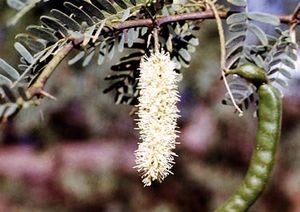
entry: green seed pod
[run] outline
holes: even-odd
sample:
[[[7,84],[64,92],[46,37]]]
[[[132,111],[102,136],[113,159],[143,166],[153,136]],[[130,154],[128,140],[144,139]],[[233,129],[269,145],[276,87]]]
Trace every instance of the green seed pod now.
[[[262,84],[267,82],[267,77],[263,69],[251,63],[241,65],[239,68],[235,69],[232,69],[227,71],[226,74],[236,74],[252,83],[257,87],[258,87]]]
[[[277,144],[280,138],[281,125],[282,103],[281,97],[278,91],[272,85],[264,84],[258,88],[259,99],[258,114],[258,126],[256,138],[256,146],[244,181],[237,191],[219,208],[215,211],[222,212],[245,212],[252,205],[262,192],[268,180],[273,166]]]

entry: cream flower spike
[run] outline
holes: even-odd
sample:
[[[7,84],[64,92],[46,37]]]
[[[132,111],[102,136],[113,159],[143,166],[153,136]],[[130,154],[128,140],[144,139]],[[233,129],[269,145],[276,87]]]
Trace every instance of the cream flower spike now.
[[[136,165],[135,167],[142,175],[144,186],[150,186],[152,182],[156,180],[161,182],[170,174],[172,174],[171,169],[174,163],[174,159],[177,155],[172,151],[175,149],[177,134],[177,125],[176,123],[179,111],[176,105],[179,100],[178,89],[178,83],[180,80],[180,75],[174,71],[176,64],[172,61],[171,61],[169,53],[161,52],[151,53],[150,57],[144,56],[140,65],[140,76],[138,86],[140,93],[137,116],[138,115],[137,123],[140,134],[140,141],[138,145],[138,148],[135,153],[136,157]]]

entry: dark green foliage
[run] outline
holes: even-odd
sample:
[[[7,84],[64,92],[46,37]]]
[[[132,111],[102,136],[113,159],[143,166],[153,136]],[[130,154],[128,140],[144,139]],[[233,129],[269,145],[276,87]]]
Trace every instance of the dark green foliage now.
[[[277,38],[267,34],[258,26],[253,21],[269,24],[276,26],[280,23],[277,17],[265,13],[257,12],[248,12],[246,8],[245,12],[235,13],[229,16],[226,21],[229,26],[229,29],[232,33],[232,37],[226,42],[227,54],[227,69],[233,69],[238,68],[245,63],[251,63],[255,64],[266,72],[268,80],[286,87],[287,82],[280,77],[282,76],[290,79],[290,70],[293,69],[297,56],[293,51],[296,49],[295,44],[292,43],[288,31],[279,31],[279,37]],[[229,86],[236,102],[242,109],[248,109],[249,103],[257,101],[253,85],[237,76],[233,76],[230,80]],[[233,104],[228,94],[226,94],[223,103],[226,104]],[[252,35],[255,35],[259,43],[254,45],[248,42],[253,39]],[[241,6],[242,1],[234,1],[236,6]],[[277,53],[277,57],[274,57],[273,53]]]

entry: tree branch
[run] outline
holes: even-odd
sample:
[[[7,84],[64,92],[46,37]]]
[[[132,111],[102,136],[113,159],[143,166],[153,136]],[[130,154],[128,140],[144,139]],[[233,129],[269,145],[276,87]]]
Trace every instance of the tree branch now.
[[[44,95],[43,94],[43,88],[45,85],[47,81],[56,68],[60,63],[69,53],[74,47],[74,46],[73,42],[69,41],[63,48],[58,51],[58,52],[47,65],[46,67],[37,78],[33,84],[29,87],[27,91],[30,98],[36,96],[46,96]]]
[[[59,64],[68,54],[74,47],[79,45],[83,42],[82,38],[77,39],[69,38],[70,42],[65,45],[54,57],[47,66],[37,78],[35,82],[29,87],[27,91],[30,97],[37,96],[43,96],[42,94],[43,88],[48,79],[55,69]],[[180,21],[188,21],[210,19],[215,19],[215,16],[212,10],[208,10],[203,12],[196,12],[159,17],[156,23],[158,27],[167,24]],[[116,25],[111,28],[105,30],[108,31],[119,31],[124,30],[129,28],[140,27],[153,27],[153,19],[142,19],[140,20],[131,20],[116,24]],[[298,25],[300,23],[299,19],[298,14],[300,10],[300,2],[294,11],[291,15],[278,16],[279,20],[280,18],[281,23]],[[219,18],[225,19],[233,12],[219,12]]]
[[[205,19],[214,19],[215,17],[213,11],[209,10],[202,12],[196,12],[181,14],[166,16],[161,17],[157,18],[157,22],[156,22],[158,26],[175,22],[182,21],[204,20]],[[151,19],[143,19],[139,20],[131,20],[127,21],[117,24],[112,28],[115,30],[122,30],[135,27],[152,27],[153,25],[153,20]],[[281,23],[285,24],[289,24],[294,21],[299,20],[297,17],[298,12],[299,14],[300,6],[300,2],[297,6],[295,11],[290,15],[274,15],[276,16],[280,19]],[[230,12],[219,12],[219,14],[220,18],[225,19],[233,12],[228,11]]]

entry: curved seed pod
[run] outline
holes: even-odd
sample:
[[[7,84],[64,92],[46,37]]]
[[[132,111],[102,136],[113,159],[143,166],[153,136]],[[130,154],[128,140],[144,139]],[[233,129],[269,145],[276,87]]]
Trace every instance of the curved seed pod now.
[[[267,78],[265,71],[261,68],[251,63],[247,63],[242,65],[236,69],[232,69],[227,71],[226,74],[236,74],[252,83],[257,87],[258,87],[262,84],[267,82],[268,81]]]
[[[264,84],[258,88],[259,99],[258,114],[258,126],[256,138],[256,146],[252,157],[251,162],[244,181],[238,190],[219,208],[215,211],[222,212],[241,212],[246,211],[252,205],[262,192],[270,176],[274,161],[277,144],[280,138],[282,107],[282,101],[279,92],[272,85]]]

